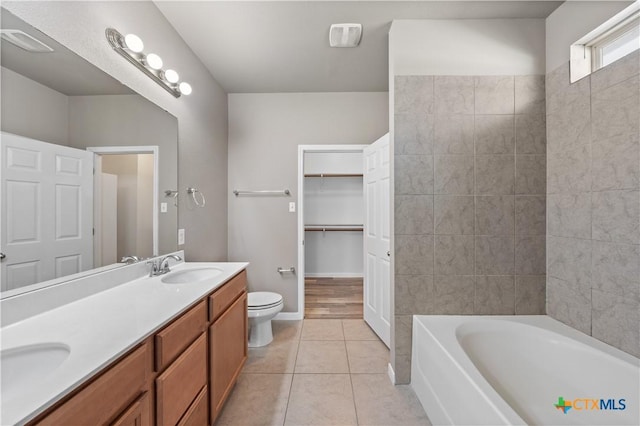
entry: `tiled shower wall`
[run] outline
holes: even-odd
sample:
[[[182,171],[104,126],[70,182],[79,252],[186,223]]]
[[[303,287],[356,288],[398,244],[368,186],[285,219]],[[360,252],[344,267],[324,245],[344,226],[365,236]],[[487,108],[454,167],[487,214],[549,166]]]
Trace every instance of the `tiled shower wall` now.
[[[569,63],[565,64],[547,75],[548,173],[548,221],[547,244],[548,255],[547,308],[548,314],[573,327],[636,356],[640,356],[640,89],[639,81],[640,55],[636,52],[573,84],[569,84]]]
[[[395,172],[395,267],[393,364],[397,383],[408,383],[410,376],[412,314],[542,314],[545,310],[545,234],[546,180],[545,76],[396,76],[395,81],[395,129],[394,136]]]

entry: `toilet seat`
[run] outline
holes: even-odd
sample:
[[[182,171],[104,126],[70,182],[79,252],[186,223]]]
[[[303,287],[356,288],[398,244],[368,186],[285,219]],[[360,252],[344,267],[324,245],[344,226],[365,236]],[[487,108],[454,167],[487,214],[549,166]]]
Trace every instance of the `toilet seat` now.
[[[248,310],[265,310],[283,304],[283,299],[281,295],[276,293],[270,292],[250,292],[248,295]]]

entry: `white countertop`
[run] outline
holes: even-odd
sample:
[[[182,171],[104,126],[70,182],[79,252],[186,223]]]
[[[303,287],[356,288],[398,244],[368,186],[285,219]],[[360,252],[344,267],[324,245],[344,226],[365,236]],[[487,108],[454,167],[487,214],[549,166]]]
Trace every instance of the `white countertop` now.
[[[6,400],[3,393],[1,407],[0,424],[5,425],[26,423],[129,350],[160,329],[199,300],[247,267],[249,263],[201,263],[191,262],[172,266],[172,272],[195,267],[216,267],[222,270],[221,274],[213,278],[190,284],[164,284],[159,280],[163,277],[140,278],[17,322],[2,328],[0,334],[3,350],[29,345],[48,343],[61,343],[70,347],[70,354],[60,366],[41,380],[37,385],[18,393]]]

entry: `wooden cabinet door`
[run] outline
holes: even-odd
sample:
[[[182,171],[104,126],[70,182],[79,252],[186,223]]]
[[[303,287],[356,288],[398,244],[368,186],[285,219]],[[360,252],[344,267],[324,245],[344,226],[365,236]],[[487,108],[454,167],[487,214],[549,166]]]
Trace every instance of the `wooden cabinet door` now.
[[[112,426],[150,426],[149,396],[146,391],[141,397],[132,404],[129,407],[116,421],[112,423]]]
[[[235,382],[247,357],[247,295],[245,291],[209,328],[209,341],[211,362],[210,366],[211,400],[211,423],[214,422]]]

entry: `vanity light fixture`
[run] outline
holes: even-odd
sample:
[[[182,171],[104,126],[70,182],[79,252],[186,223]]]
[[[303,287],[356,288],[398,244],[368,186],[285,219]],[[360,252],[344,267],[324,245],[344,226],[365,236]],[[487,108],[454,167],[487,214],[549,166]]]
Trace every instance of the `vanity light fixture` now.
[[[144,44],[140,38],[134,34],[128,34],[124,36],[116,30],[112,28],[107,28],[105,32],[107,40],[113,49],[153,80],[164,88],[176,98],[182,95],[188,95],[192,93],[192,88],[187,82],[180,82],[179,74],[174,70],[170,69],[162,70],[163,62],[160,56],[154,53],[143,54]]]

